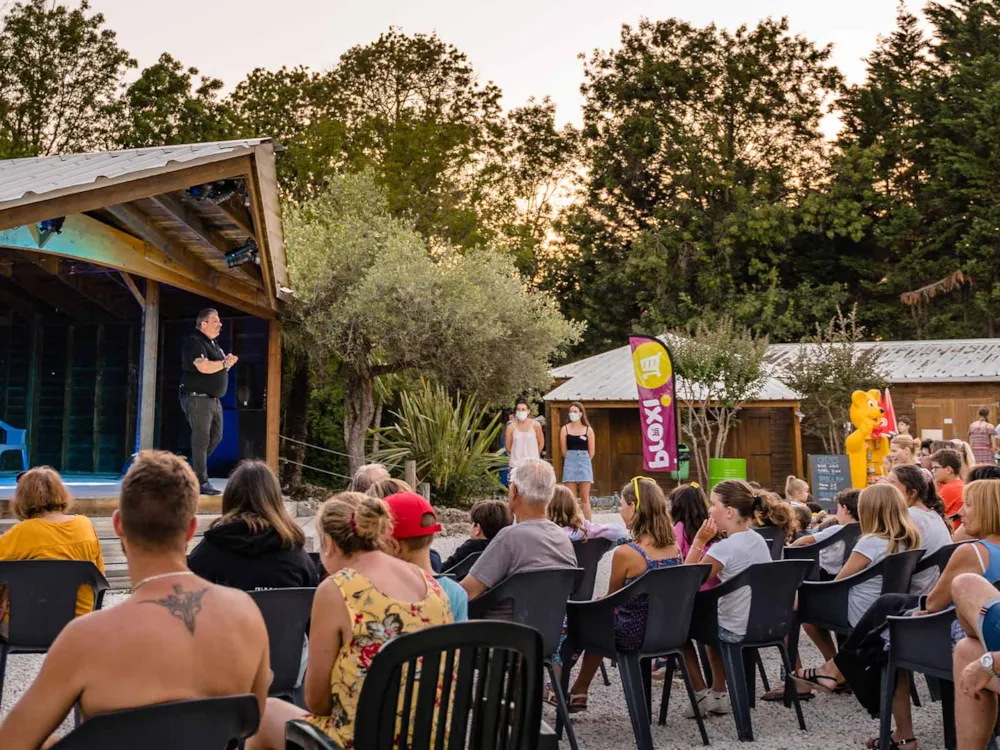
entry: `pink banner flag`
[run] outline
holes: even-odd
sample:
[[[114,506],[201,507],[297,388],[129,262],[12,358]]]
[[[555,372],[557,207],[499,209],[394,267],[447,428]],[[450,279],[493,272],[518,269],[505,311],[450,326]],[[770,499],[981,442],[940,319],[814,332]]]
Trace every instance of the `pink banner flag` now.
[[[640,420],[643,448],[643,465],[645,471],[677,471],[677,428],[674,374],[669,352],[665,345],[657,339],[643,336],[631,336],[629,340],[639,398]]]

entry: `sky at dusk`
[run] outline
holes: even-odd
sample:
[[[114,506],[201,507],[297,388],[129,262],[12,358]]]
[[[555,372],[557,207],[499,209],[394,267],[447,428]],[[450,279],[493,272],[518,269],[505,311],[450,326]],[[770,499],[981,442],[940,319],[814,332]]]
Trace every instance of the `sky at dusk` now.
[[[165,51],[205,74],[224,79],[228,91],[255,66],[273,69],[301,64],[319,70],[330,68],[347,48],[373,40],[392,24],[407,33],[434,32],[467,54],[483,80],[492,80],[503,90],[505,108],[522,105],[528,98],[548,95],[557,103],[557,121],[580,124],[582,64],[578,54],[615,46],[623,23],[635,24],[642,16],[654,19],[677,16],[697,25],[715,24],[731,28],[767,17],[788,16],[793,31],[822,44],[834,44],[833,61],[852,83],[864,79],[864,59],[879,37],[893,30],[897,0],[841,0],[831,3],[808,0],[660,0],[507,0],[501,3],[476,0],[214,0],[91,0],[92,9],[103,12],[125,48],[145,67]],[[922,0],[904,0],[907,7],[916,13],[923,5]]]

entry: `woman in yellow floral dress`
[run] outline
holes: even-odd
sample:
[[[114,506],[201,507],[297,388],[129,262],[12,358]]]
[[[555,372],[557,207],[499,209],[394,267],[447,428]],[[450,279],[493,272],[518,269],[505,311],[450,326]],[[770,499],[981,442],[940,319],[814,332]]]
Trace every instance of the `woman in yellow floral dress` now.
[[[329,577],[318,587],[312,611],[307,671],[304,683],[306,705],[312,710],[310,714],[285,701],[269,698],[258,733],[246,743],[247,750],[284,749],[285,724],[291,719],[307,718],[347,750],[353,747],[355,713],[365,677],[373,659],[384,644],[396,636],[453,621],[449,601],[432,576],[381,551],[382,540],[391,533],[392,517],[383,500],[347,491],[331,498],[321,507],[316,520],[321,533],[321,559]]]

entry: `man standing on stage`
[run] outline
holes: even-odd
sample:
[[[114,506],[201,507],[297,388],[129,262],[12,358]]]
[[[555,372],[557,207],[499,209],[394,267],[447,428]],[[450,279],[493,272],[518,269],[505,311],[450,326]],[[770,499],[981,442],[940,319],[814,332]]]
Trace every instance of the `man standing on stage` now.
[[[221,493],[209,483],[206,460],[222,440],[223,420],[220,399],[225,395],[228,385],[228,371],[239,361],[235,354],[225,354],[216,341],[221,331],[222,325],[217,310],[209,308],[200,311],[196,320],[196,332],[186,339],[182,351],[182,373],[181,404],[191,428],[191,464],[200,483],[200,492],[204,495],[217,495]]]

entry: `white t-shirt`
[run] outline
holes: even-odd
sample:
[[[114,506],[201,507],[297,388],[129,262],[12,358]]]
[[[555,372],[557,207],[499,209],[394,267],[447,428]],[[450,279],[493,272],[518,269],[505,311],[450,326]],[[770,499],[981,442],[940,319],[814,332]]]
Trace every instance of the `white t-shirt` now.
[[[721,584],[734,577],[754,564],[772,562],[767,541],[759,534],[751,530],[736,533],[714,544],[706,555],[724,565],[718,575]],[[749,586],[744,586],[718,599],[718,623],[720,627],[741,636],[745,635],[751,606],[751,590]]]
[[[836,576],[842,567],[845,547],[844,541],[838,541],[819,551],[819,565],[827,573]],[[823,541],[840,532],[844,527],[838,524],[811,533],[815,543]]]
[[[851,626],[855,626],[862,616],[881,595],[882,581],[883,576],[879,575],[852,587],[849,593],[848,608],[848,620]],[[870,560],[865,569],[879,562],[886,556],[888,545],[888,540],[872,535],[865,535],[860,538],[853,551],[864,556]]]
[[[919,530],[925,551],[922,559],[951,543],[952,539],[947,526],[941,516],[936,512],[916,507],[909,507],[909,515]],[[935,566],[913,576],[911,583],[910,593],[917,596],[928,594],[933,587],[940,575],[941,570]]]

